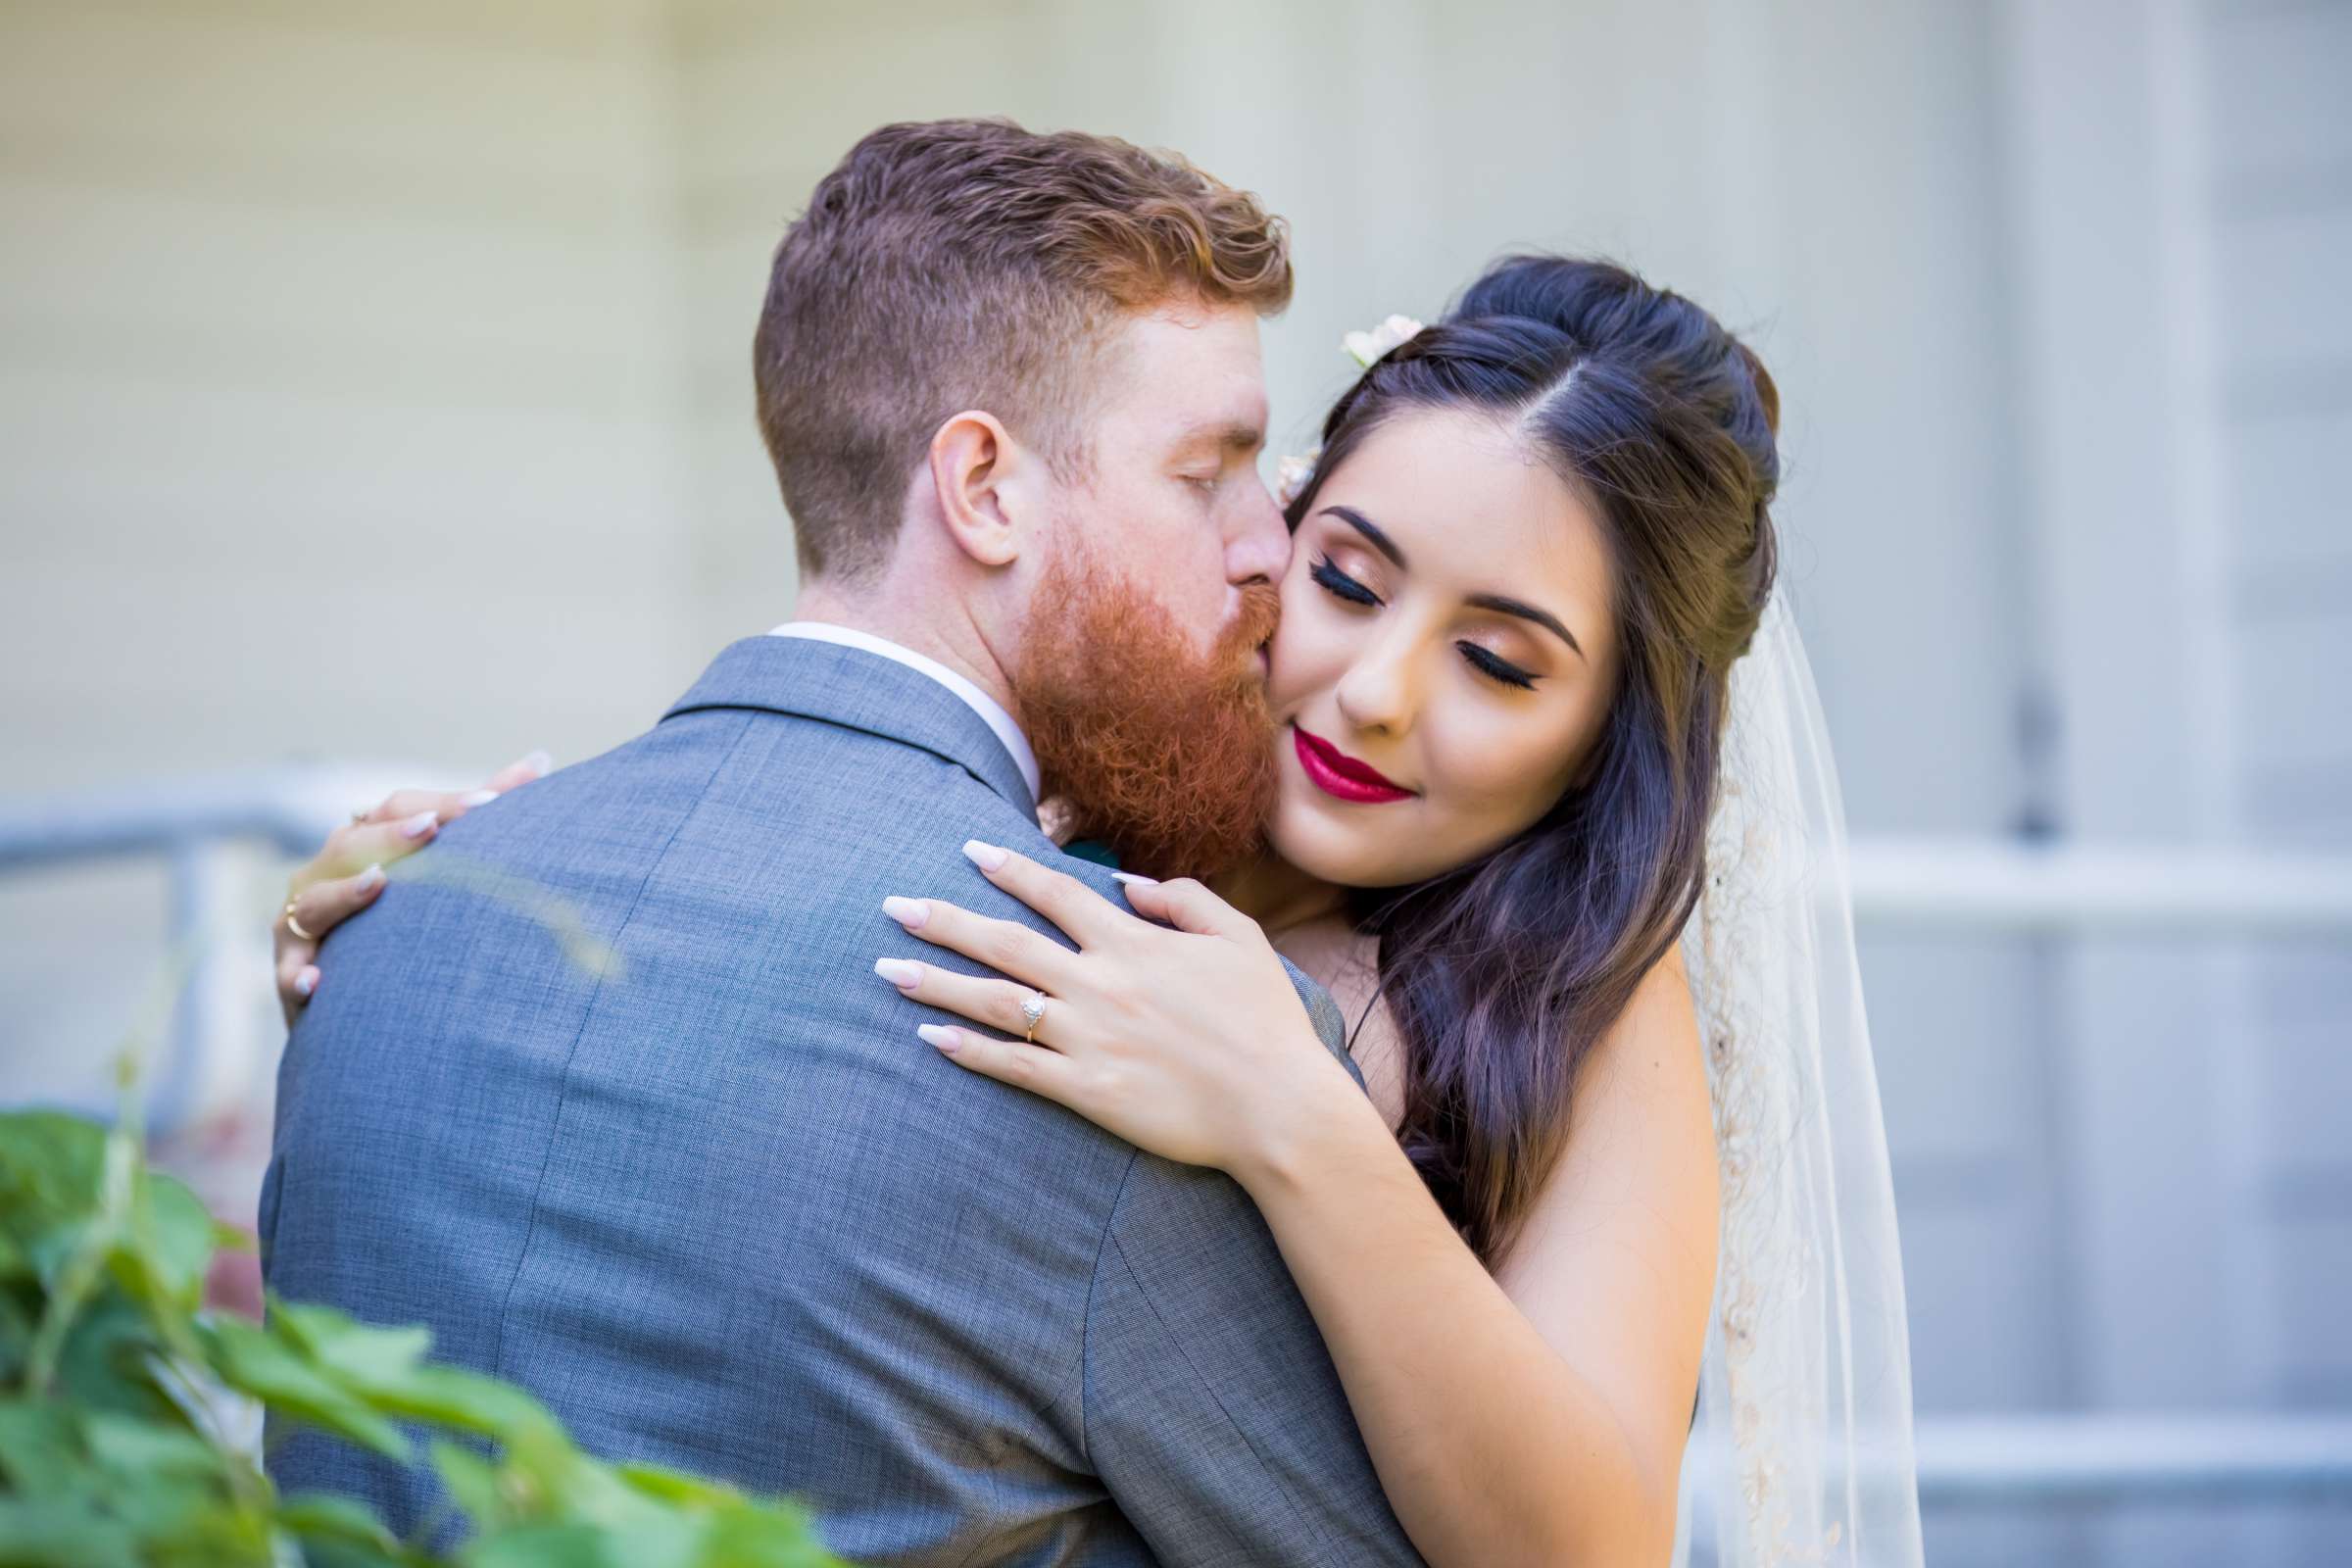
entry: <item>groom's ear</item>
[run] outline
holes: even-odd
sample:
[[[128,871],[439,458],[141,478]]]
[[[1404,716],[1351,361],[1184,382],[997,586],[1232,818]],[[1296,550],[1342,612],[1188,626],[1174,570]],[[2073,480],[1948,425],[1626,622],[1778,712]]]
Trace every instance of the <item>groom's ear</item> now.
[[[929,470],[944,525],[959,549],[976,563],[989,566],[1007,566],[1017,559],[1030,518],[1032,471],[1041,465],[1015,442],[997,418],[984,411],[967,410],[949,417],[934,434],[929,451]]]

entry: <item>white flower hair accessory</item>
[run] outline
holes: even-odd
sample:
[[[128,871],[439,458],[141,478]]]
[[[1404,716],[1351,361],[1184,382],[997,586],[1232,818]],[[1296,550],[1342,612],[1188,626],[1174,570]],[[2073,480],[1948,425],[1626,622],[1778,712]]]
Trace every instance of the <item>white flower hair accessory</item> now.
[[[1278,463],[1276,495],[1279,505],[1287,509],[1305,489],[1315,470],[1321,455],[1320,444],[1304,455],[1285,455]]]
[[[1383,356],[1409,340],[1424,329],[1424,322],[1399,315],[1392,315],[1370,331],[1354,331],[1344,334],[1342,346],[1363,368],[1368,368]]]
[[[1345,333],[1341,346],[1364,369],[1369,369],[1379,359],[1424,330],[1422,321],[1400,315],[1392,315],[1373,329]],[[1304,489],[1312,477],[1320,458],[1320,444],[1305,454],[1285,456],[1278,463],[1277,502],[1287,508]]]

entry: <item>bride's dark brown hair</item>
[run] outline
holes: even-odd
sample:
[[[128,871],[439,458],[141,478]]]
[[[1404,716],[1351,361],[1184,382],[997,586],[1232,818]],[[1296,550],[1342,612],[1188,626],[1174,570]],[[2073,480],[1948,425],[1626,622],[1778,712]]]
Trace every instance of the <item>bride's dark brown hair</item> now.
[[[1490,1268],[1499,1263],[1563,1149],[1576,1068],[1681,933],[1703,889],[1705,829],[1714,795],[1732,666],[1756,629],[1776,575],[1776,546],[1768,510],[1779,479],[1777,389],[1758,359],[1699,306],[1607,264],[1530,254],[1496,263],[1445,318],[1374,364],[1329,413],[1316,471],[1286,512],[1295,532],[1327,476],[1385,419],[1413,408],[1472,409],[1493,415],[1572,486],[1599,519],[1611,567],[1622,672],[1583,779],[1534,825],[1494,853],[1422,884],[1355,893],[1352,915],[1379,942],[1379,990],[1400,1033],[1405,1098],[1399,1141],[1447,1215]]]

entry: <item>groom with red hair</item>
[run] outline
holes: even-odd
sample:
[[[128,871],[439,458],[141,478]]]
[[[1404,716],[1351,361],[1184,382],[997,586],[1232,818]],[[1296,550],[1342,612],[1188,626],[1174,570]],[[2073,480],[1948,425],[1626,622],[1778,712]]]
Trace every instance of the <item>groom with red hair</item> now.
[[[428,1322],[441,1355],[531,1388],[600,1455],[667,1464],[808,1501],[834,1552],[873,1564],[1418,1563],[1378,1484],[1323,1342],[1256,1209],[1225,1175],[1150,1156],[1061,1107],[961,1069],[914,1038],[911,1004],[870,974],[886,895],[940,896],[1057,937],[1036,914],[974,877],[958,847],[974,839],[1059,861],[1035,813],[1051,794],[1140,870],[1215,870],[1250,850],[1268,799],[1270,745],[1258,663],[1290,541],[1255,468],[1267,422],[1257,321],[1288,302],[1292,274],[1282,226],[1255,202],[1181,162],[1110,139],[974,121],[884,126],[826,176],[779,247],[754,349],[760,423],[795,525],[804,579],[797,620],[731,646],[653,730],[450,821],[432,859],[466,874],[309,889],[293,912],[329,922],[369,898],[288,1043],[261,1231],[271,1287],[379,1322]],[[279,1485],[362,1494],[405,1531],[434,1512],[434,1481],[307,1433],[272,1449]],[[528,911],[482,889],[543,887],[614,960],[591,973]],[[1329,998],[1294,972],[1303,1007],[1352,1075]],[[1059,862],[1109,894],[1100,866]],[[380,825],[338,835],[357,854]]]

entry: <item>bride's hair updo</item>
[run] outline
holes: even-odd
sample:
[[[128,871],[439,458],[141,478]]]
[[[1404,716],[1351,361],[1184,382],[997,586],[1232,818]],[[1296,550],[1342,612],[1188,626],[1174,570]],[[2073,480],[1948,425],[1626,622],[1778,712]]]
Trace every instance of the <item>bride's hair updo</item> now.
[[[1643,977],[1677,940],[1703,888],[1705,827],[1713,801],[1733,665],[1755,632],[1773,584],[1777,554],[1768,509],[1779,479],[1777,389],[1758,358],[1699,306],[1605,263],[1529,254],[1494,264],[1446,317],[1376,362],[1330,411],[1316,471],[1286,513],[1293,530],[1311,513],[1322,482],[1387,417],[1417,409],[1482,410],[1513,431],[1571,486],[1598,519],[1611,565],[1621,651],[1619,684],[1578,783],[1536,824],[1490,856],[1422,884],[1356,894],[1355,918],[1379,939],[1379,988],[1401,1033],[1406,1105],[1399,1136],[1409,1156],[1466,1241],[1491,1267],[1498,1263],[1562,1150],[1577,1064],[1626,1008]]]

